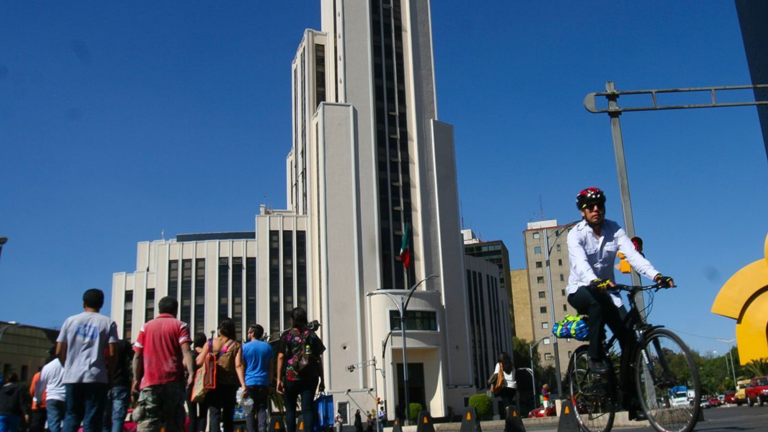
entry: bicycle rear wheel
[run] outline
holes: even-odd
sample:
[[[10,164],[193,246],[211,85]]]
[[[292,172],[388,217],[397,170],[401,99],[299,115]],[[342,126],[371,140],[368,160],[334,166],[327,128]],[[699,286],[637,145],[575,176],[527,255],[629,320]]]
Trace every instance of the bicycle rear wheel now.
[[[571,401],[581,429],[586,432],[607,432],[611,430],[614,421],[616,408],[612,380],[608,377],[595,374],[589,369],[588,346],[580,346],[574,353],[571,358],[568,371],[568,376],[570,384]]]
[[[637,389],[640,401],[652,427],[660,432],[688,432],[692,430],[699,419],[701,391],[697,368],[688,348],[677,335],[666,329],[654,329],[646,335],[637,352],[635,374]],[[689,397],[691,389],[694,397]]]

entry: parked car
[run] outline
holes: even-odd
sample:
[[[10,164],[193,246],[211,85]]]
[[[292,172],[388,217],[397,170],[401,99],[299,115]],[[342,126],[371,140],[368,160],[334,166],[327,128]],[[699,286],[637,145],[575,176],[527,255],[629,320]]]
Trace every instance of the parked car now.
[[[528,418],[534,418],[551,417],[556,416],[556,408],[554,406],[546,408],[546,409],[542,407],[533,409],[529,413]]]
[[[761,406],[768,401],[768,376],[761,377],[756,377],[751,380],[745,391],[747,402],[750,407],[759,402]]]
[[[736,392],[734,391],[729,391],[725,393],[725,395],[724,402],[728,404],[735,403],[736,403],[736,397],[735,399]]]
[[[710,408],[711,406],[708,398],[701,398],[700,403],[700,407],[704,409]]]
[[[709,398],[709,405],[712,407],[718,407],[722,405],[722,403],[719,398],[720,397],[713,396]]]
[[[739,406],[746,402],[746,389],[749,384],[751,380],[743,380],[737,381],[737,390],[735,396],[735,403]]]
[[[686,386],[677,386],[670,389],[669,394],[670,405],[673,407],[678,407],[689,406],[689,402],[687,390]]]

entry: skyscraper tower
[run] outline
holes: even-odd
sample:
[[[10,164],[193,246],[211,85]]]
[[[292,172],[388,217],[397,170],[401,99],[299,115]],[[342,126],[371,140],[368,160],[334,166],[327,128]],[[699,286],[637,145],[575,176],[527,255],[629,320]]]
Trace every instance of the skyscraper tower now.
[[[448,405],[463,406],[462,398],[472,394],[465,282],[452,126],[437,120],[430,12],[428,0],[322,0],[322,31],[306,30],[293,63],[293,145],[287,159],[288,209],[307,219],[306,238],[310,315],[320,320],[330,368],[327,385],[332,389],[373,388],[375,378],[380,390],[386,385],[390,412],[403,400],[402,351],[403,342],[399,336],[399,307],[384,295],[367,295],[382,289],[397,297],[432,274],[440,276],[417,287],[409,304],[406,323],[410,401],[420,403],[435,416],[442,415]],[[376,358],[380,363],[383,352],[385,379],[371,368],[347,372],[346,367]],[[411,252],[412,260],[407,269],[398,257],[403,243]]]

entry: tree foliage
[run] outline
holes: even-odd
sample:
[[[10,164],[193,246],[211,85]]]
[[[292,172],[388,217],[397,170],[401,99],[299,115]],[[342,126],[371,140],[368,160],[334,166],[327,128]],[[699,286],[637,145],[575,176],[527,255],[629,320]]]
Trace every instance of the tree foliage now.
[[[479,393],[474,395],[469,398],[469,406],[475,408],[478,416],[482,418],[488,416],[493,413],[492,400],[488,395],[484,393]]]
[[[415,402],[409,403],[410,407],[409,418],[412,421],[416,421],[418,418],[419,413],[423,410],[423,406],[419,403]]]

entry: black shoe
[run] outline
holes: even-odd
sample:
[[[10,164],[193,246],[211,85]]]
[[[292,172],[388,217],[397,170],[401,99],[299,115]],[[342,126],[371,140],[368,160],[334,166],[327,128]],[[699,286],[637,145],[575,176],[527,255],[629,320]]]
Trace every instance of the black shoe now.
[[[628,416],[629,420],[641,421],[648,420],[648,418],[645,412],[641,409],[630,409],[629,412]]]
[[[604,361],[600,360],[590,359],[589,362],[589,367],[592,373],[600,375],[604,375],[608,373],[608,368]]]

